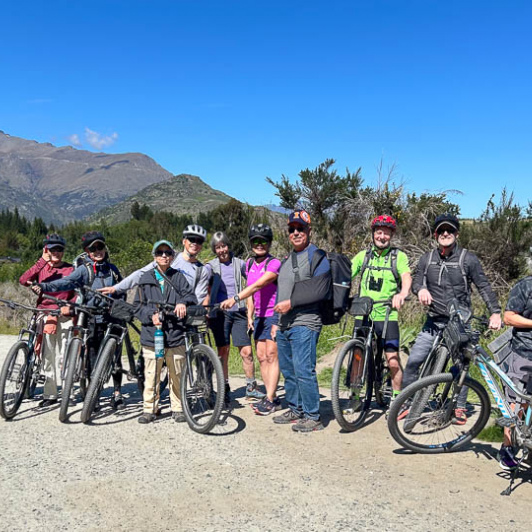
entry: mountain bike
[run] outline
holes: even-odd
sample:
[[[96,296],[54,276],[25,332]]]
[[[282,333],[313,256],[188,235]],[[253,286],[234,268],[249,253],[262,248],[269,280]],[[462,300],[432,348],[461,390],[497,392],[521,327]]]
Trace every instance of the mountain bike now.
[[[10,348],[0,373],[0,416],[7,420],[12,419],[16,414],[25,396],[29,399],[33,397],[37,384],[46,382],[42,369],[43,364],[42,357],[43,315],[60,315],[60,311],[56,309],[39,309],[0,298],[0,302],[12,309],[20,308],[32,312],[27,325],[20,330],[17,342]]]
[[[373,323],[370,316],[374,306],[379,305],[386,307],[386,312],[383,329],[382,338],[385,338],[392,305],[392,300],[373,301],[370,297],[354,298],[348,313],[353,316],[363,318],[360,322],[356,320],[350,338],[338,353],[333,369],[331,387],[331,401],[334,415],[341,428],[351,433],[362,426],[370,409],[373,394],[378,405],[382,408],[386,408],[392,396],[391,375],[384,349],[377,348],[377,340]]]

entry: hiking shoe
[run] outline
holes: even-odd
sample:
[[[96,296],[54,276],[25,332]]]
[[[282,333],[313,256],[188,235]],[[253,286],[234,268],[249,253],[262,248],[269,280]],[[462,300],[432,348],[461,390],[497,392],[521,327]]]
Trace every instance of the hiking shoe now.
[[[254,409],[257,415],[265,416],[273,413],[281,409],[281,402],[279,398],[275,398],[272,402],[267,397],[259,403],[256,409]]]
[[[156,415],[155,414],[147,413],[143,413],[138,419],[138,423],[143,424],[147,424],[152,422],[155,421],[156,417]]]
[[[277,424],[288,424],[295,423],[302,419],[302,414],[298,414],[290,409],[280,415],[273,417],[273,422]]]
[[[402,420],[408,416],[410,408],[410,406],[408,403],[404,403],[401,407],[399,413],[397,417],[397,421],[398,421]]]
[[[251,403],[250,406],[255,412],[259,406],[266,400],[267,400],[267,396],[264,397],[264,398],[257,402]]]
[[[509,471],[514,470],[518,467],[518,463],[515,457],[513,448],[510,446],[506,446],[502,445],[498,453],[497,457],[500,466],[502,470]]]
[[[183,412],[173,412],[172,415],[172,419],[177,423],[181,423],[186,421],[186,418]]]
[[[38,408],[45,408],[53,405],[57,403],[57,399],[44,399],[38,403]]]
[[[247,385],[246,388],[246,392],[245,396],[247,400],[260,400],[267,396],[263,393],[257,388],[257,384],[255,380],[253,383]]]
[[[117,393],[119,394],[114,394],[111,399],[111,408],[114,410],[123,410],[125,407],[125,402],[121,393]]]
[[[457,425],[465,425],[467,422],[466,408],[456,408],[454,411],[453,415],[452,424]]]
[[[317,431],[325,429],[320,419],[316,420],[308,418],[302,418],[301,420],[292,426],[292,430],[296,432],[300,432],[304,433]]]

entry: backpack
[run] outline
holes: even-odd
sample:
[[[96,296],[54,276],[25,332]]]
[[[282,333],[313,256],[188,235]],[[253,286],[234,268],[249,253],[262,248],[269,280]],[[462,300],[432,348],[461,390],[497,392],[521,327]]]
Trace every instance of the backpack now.
[[[320,311],[323,325],[330,325],[339,323],[349,307],[349,298],[351,286],[351,262],[347,256],[343,254],[334,252],[328,252],[318,249],[314,254],[310,267],[310,273],[313,274],[317,266],[325,256],[328,259],[331,267],[332,289],[330,297],[320,303]],[[292,253],[292,263],[296,260],[297,267],[297,260],[296,255]]]
[[[391,270],[399,291],[401,288],[402,280],[397,267],[397,262],[398,248],[392,247],[390,251],[390,267],[377,267],[371,266],[370,269],[383,270]],[[369,263],[372,257],[373,250],[372,246],[366,250],[366,253],[361,267],[360,274],[360,284],[359,293],[362,286],[362,281],[365,270],[369,267]]]
[[[87,269],[88,275],[88,285],[92,287],[95,277],[95,272],[92,266],[92,264],[88,259],[88,255],[85,251],[76,257],[73,262],[74,267],[77,268],[83,265]],[[119,282],[119,277],[112,266],[110,269],[115,285]]]
[[[458,263],[461,273],[465,287],[467,293],[469,290],[469,286],[464,264],[467,253],[467,250],[464,248],[462,248],[459,258]],[[438,264],[437,262],[433,262],[434,254],[436,250],[433,249],[430,253],[429,257],[426,264],[423,275],[423,285],[426,289],[427,283],[427,275],[430,264]]]

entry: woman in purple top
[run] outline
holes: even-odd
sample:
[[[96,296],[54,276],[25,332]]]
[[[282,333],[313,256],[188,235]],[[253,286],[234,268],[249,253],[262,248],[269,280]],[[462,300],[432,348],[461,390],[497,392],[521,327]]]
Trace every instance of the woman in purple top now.
[[[248,298],[248,326],[254,330],[257,357],[259,361],[263,380],[265,384],[267,395],[261,402],[253,406],[258,415],[267,415],[280,409],[280,402],[276,395],[276,391],[279,379],[279,367],[276,344],[271,337],[271,328],[277,321],[273,308],[275,304],[277,289],[276,282],[281,262],[268,253],[273,239],[273,233],[270,227],[264,224],[259,224],[251,227],[249,237],[254,257],[248,260],[246,264],[247,287],[239,291],[235,297],[228,299],[221,304],[221,308],[230,308],[238,301]]]

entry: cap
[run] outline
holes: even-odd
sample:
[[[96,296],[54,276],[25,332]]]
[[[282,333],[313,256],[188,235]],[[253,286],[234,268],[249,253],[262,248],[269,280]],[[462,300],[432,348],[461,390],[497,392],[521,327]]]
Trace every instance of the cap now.
[[[303,226],[308,227],[311,225],[311,221],[310,216],[306,210],[301,209],[299,210],[295,210],[289,215],[288,224],[289,225],[293,223],[297,223]]]
[[[174,247],[172,243],[170,241],[166,240],[158,240],[153,246],[152,251],[152,255],[161,245],[165,245],[167,246],[173,251],[174,251]]]

